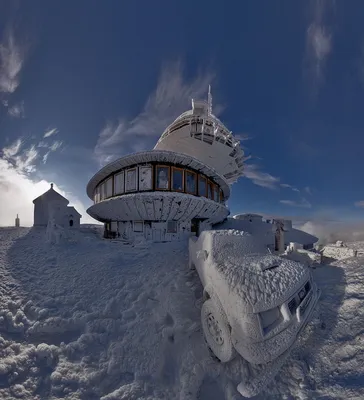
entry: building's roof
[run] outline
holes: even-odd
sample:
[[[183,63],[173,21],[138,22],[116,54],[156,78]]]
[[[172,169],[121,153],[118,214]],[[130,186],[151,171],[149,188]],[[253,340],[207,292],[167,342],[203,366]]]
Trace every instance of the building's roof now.
[[[72,206],[68,206],[67,208],[70,212],[78,214],[81,218],[83,216]]]
[[[68,205],[69,201],[64,197],[53,189],[53,182],[50,189],[35,199],[33,201],[34,205],[37,202],[41,201],[44,202],[61,201]]]
[[[197,159],[191,156],[171,151],[163,150],[153,150],[149,151],[131,154],[116,160],[108,164],[95,174],[90,180],[87,186],[87,194],[92,201],[93,199],[94,191],[97,185],[111,174],[119,170],[133,165],[151,162],[170,163],[177,164],[181,166],[185,166],[202,173],[216,182],[223,191],[225,199],[228,199],[230,195],[230,189],[225,179],[218,174],[214,169],[204,164]]]

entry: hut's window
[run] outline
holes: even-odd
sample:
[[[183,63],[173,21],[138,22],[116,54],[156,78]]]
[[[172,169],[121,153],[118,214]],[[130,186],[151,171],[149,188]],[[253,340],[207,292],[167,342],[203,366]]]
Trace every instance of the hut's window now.
[[[112,178],[110,178],[108,179],[107,180],[105,184],[106,186],[106,198],[112,197],[113,193],[113,185]]]
[[[223,192],[220,188],[220,202],[223,203],[224,203],[224,199]]]
[[[134,221],[134,232],[143,232],[143,221]]]
[[[177,191],[183,191],[184,187],[183,182],[183,169],[174,167],[172,167],[172,190]]]
[[[156,166],[156,189],[159,190],[168,190],[169,188],[169,182],[170,168],[167,166]]]
[[[198,191],[198,195],[201,196],[207,197],[207,180],[205,176],[199,175]]]
[[[114,195],[116,195],[124,193],[124,171],[121,171],[121,172],[115,175],[114,178]]]
[[[168,221],[167,224],[167,233],[177,233],[177,221]]]
[[[126,175],[125,180],[125,192],[136,191],[137,189],[137,171],[136,167],[125,171]]]
[[[197,178],[196,173],[195,173],[191,171],[185,171],[185,190],[187,193],[195,195],[196,194],[197,184],[196,185]]]

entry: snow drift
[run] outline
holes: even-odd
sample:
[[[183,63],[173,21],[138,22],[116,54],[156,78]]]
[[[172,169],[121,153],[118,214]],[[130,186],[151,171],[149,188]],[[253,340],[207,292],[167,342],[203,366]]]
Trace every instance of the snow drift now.
[[[76,236],[60,240],[58,244],[45,242],[45,229],[1,228],[0,233],[0,266],[2,278],[0,285],[0,399],[71,399],[94,400],[198,399],[202,400],[241,399],[236,387],[241,380],[246,382],[247,392],[253,393],[258,387],[249,387],[249,381],[263,387],[267,378],[275,378],[259,396],[260,399],[277,398],[309,399],[314,398],[364,398],[363,384],[364,362],[362,349],[364,310],[363,259],[347,260],[342,264],[325,266],[312,272],[322,289],[321,306],[313,322],[306,329],[294,351],[266,370],[267,366],[252,366],[238,358],[225,366],[212,359],[203,341],[200,322],[202,288],[196,273],[187,269],[187,244],[157,244],[147,248],[127,246],[101,239],[92,231],[85,229]]]

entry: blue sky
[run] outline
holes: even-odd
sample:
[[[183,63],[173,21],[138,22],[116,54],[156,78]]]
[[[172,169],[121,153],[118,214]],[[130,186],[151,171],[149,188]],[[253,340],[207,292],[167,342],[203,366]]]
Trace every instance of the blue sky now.
[[[79,208],[85,222],[90,220],[84,211],[91,203],[85,192],[87,181],[106,162],[132,151],[151,149],[167,124],[190,107],[191,97],[206,97],[209,82],[212,86],[215,111],[232,132],[248,138],[242,142],[247,156],[245,176],[235,184],[229,205],[232,212],[258,212],[313,219],[317,218],[359,220],[364,214],[364,186],[360,184],[364,167],[362,130],[364,121],[364,28],[362,22],[364,3],[353,0],[349,2],[270,0],[231,2],[203,1],[101,1],[81,0],[74,2],[36,0],[31,2],[2,0],[0,20],[0,196],[1,203],[0,225],[12,224],[17,211],[25,224],[32,224],[32,198],[46,190],[51,182]]]

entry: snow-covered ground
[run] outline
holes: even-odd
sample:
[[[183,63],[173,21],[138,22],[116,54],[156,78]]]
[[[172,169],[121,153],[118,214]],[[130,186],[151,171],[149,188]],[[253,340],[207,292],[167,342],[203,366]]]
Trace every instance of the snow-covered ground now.
[[[210,357],[201,333],[200,316],[202,288],[195,271],[188,271],[187,244],[172,243],[130,246],[100,238],[95,230],[85,228],[61,240],[59,244],[46,243],[45,230],[26,228],[0,228],[0,398],[109,400],[190,399],[210,400],[242,398],[235,388],[242,380],[248,389],[259,381],[260,372],[268,378],[270,369],[250,365],[238,358],[227,364],[220,364]],[[283,363],[280,372],[255,399],[364,399],[364,259],[359,257],[313,270],[315,278],[323,292],[313,321],[308,325],[296,347],[288,358],[283,357],[271,369],[272,377]]]

